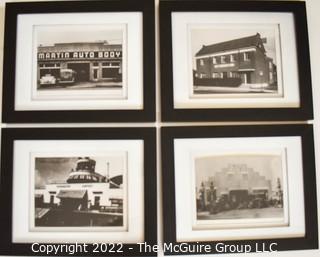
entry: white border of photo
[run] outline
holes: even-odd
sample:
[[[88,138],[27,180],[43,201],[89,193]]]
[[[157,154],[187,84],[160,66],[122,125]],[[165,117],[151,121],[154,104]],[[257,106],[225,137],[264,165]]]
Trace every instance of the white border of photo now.
[[[294,22],[294,18],[292,14],[288,13],[283,13],[241,12],[172,12],[172,41],[173,75],[174,105],[175,109],[184,108],[259,108],[277,108],[300,107],[299,83]],[[223,94],[223,96],[211,97],[196,97],[189,93],[193,91],[192,53],[190,43],[190,27],[210,27],[210,23],[213,27],[237,24],[247,24],[251,26],[255,24],[258,26],[262,24],[279,24],[280,43],[280,51],[276,53],[281,56],[277,57],[277,64],[281,59],[281,67],[276,68],[279,77],[282,81],[283,93],[283,97],[265,96],[260,96],[254,97],[247,94],[238,96]]]
[[[305,235],[304,196],[302,164],[301,137],[264,137],[242,138],[236,137],[234,138],[213,138],[191,139],[174,139],[175,178],[176,218],[176,234],[177,242],[184,242],[226,240],[257,239],[285,238],[303,236]],[[230,228],[230,223],[223,227],[223,224],[219,224],[219,228],[212,228],[209,223],[206,228],[203,224],[200,229],[194,230],[195,220],[195,206],[196,202],[194,197],[194,155],[216,155],[254,152],[261,153],[279,153],[280,149],[286,152],[286,160],[287,177],[284,173],[284,179],[288,182],[283,184],[284,196],[286,196],[284,208],[285,219],[288,219],[288,225],[279,226],[279,224],[267,227],[262,226],[252,227],[248,227],[248,224],[243,224],[242,228]],[[237,226],[241,225],[239,222]]]
[[[143,49],[142,16],[142,12],[111,12],[109,13],[83,13],[39,14],[19,14],[17,24],[16,74],[15,81],[15,110],[109,110],[120,109],[118,110],[131,109],[136,110],[143,109]],[[37,70],[35,30],[35,27],[41,25],[83,25],[85,20],[85,25],[97,25],[120,26],[125,27],[123,42],[124,55],[123,66],[123,87],[126,87],[125,92],[125,98],[119,99],[101,95],[100,89],[89,95],[84,100],[84,95],[75,95],[75,97],[71,97],[62,96],[58,98],[55,94],[43,98],[34,98],[34,87],[36,86]]]
[[[14,145],[13,176],[13,206],[12,229],[12,241],[15,243],[30,243],[34,242],[45,243],[106,243],[135,243],[144,241],[144,169],[143,140],[91,140],[87,141],[77,140],[15,140]],[[32,197],[34,190],[33,180],[34,172],[32,162],[34,159],[34,154],[45,156],[54,156],[58,155],[63,156],[90,156],[110,153],[111,152],[127,152],[127,207],[123,209],[127,212],[127,230],[112,230],[101,227],[85,228],[67,228],[63,232],[60,227],[57,231],[42,229],[38,232],[31,228],[32,222],[30,222],[32,211]]]

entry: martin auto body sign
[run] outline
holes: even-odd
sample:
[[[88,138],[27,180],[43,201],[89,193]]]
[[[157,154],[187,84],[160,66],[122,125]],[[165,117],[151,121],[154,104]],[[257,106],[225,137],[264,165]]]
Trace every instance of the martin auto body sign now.
[[[38,60],[57,60],[78,59],[82,59],[86,60],[91,59],[108,59],[121,58],[122,56],[122,51],[118,50],[114,51],[85,51],[65,52],[42,52],[38,53]]]

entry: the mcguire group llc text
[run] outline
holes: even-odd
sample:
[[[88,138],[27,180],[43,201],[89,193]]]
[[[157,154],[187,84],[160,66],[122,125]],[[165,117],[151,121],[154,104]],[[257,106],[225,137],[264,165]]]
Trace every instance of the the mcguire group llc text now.
[[[73,255],[77,253],[123,253],[124,251],[137,250],[142,253],[152,253],[161,251],[160,245],[152,245],[145,242],[141,243],[137,243],[135,248],[131,247],[127,248],[123,243],[99,243],[89,244],[85,243],[63,244],[47,244],[33,243],[31,247],[32,252],[37,253],[42,253],[46,255],[61,255],[59,254]],[[277,243],[263,243],[241,244],[229,244],[220,242],[212,243],[201,243],[198,242],[194,243],[164,243],[162,246],[162,250],[166,253],[231,253],[270,252],[277,252]]]
[[[180,253],[215,253],[213,252],[222,253],[240,253],[261,252],[277,252],[277,243],[272,243],[268,244],[266,243],[244,244],[228,244],[220,242],[214,243],[201,243],[198,242],[194,243],[163,243],[163,252]],[[157,252],[161,249],[159,245],[150,245],[146,243],[138,243],[141,252]]]

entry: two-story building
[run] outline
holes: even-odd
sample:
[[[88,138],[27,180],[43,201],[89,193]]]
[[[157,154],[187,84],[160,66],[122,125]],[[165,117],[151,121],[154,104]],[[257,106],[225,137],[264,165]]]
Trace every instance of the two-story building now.
[[[268,57],[264,45],[266,38],[262,38],[258,32],[257,34],[250,36],[210,45],[203,45],[201,49],[196,53],[195,57],[196,69],[193,76],[200,79],[203,78],[241,78],[242,84],[247,84],[253,87],[266,87],[271,86],[276,87],[277,78],[276,67],[272,58]]]

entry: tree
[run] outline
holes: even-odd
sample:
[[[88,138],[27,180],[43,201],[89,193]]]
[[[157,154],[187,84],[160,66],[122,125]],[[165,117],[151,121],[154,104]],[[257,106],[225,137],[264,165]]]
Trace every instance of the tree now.
[[[277,178],[277,188],[278,204],[279,206],[283,207],[283,192],[281,184],[280,178]]]

